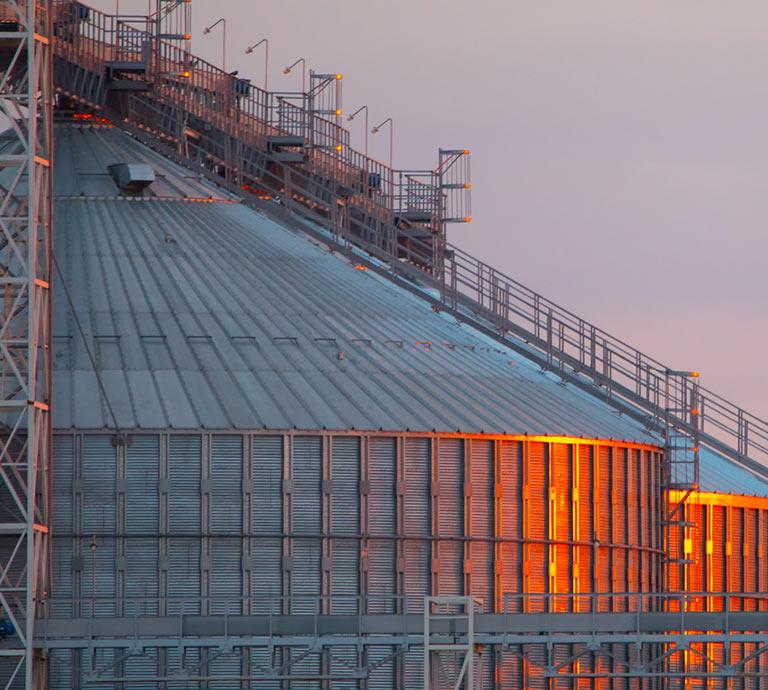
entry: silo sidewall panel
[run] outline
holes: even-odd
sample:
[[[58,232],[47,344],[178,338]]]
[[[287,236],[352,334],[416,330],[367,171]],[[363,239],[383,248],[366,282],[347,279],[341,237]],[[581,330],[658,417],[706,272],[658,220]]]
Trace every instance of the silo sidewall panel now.
[[[251,467],[252,495],[250,528],[252,533],[251,544],[251,594],[253,598],[251,605],[253,613],[281,613],[280,599],[283,595],[282,587],[283,511],[283,436],[252,436]]]
[[[322,499],[322,438],[314,436],[295,436],[292,445],[292,483],[291,506],[292,511],[291,590],[290,594],[291,600],[290,609],[292,613],[318,613],[319,599],[322,591],[320,565],[321,567]]]
[[[368,546],[368,596],[367,609],[369,613],[395,613],[395,597],[398,593],[396,583],[396,543],[394,537],[397,529],[396,516],[397,443],[395,438],[387,437],[372,437],[370,441],[369,476],[369,500],[368,529],[371,536]]]
[[[172,435],[169,440],[169,456],[168,460],[169,476],[169,530],[170,534],[168,548],[168,613],[175,616],[179,613],[201,614],[202,582],[201,578],[202,516],[201,476],[202,470],[202,437],[198,435]]]
[[[464,547],[463,539],[464,533],[464,440],[455,438],[449,438],[440,440],[436,489],[438,493],[438,533],[440,540],[438,551],[438,593],[444,595],[459,595],[464,593],[463,575]]]

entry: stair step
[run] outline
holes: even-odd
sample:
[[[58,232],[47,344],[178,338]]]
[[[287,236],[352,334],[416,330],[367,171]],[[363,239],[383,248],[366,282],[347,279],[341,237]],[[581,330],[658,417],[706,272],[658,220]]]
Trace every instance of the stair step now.
[[[146,73],[148,66],[147,61],[107,61],[105,65],[109,73],[123,72],[126,73]]]
[[[305,144],[305,140],[302,136],[282,135],[277,136],[271,136],[267,138],[267,146],[269,151],[272,151],[278,148],[285,147],[303,147]]]
[[[150,86],[147,82],[139,80],[121,79],[112,79],[107,82],[107,88],[112,91],[129,91],[146,92],[150,90]]]

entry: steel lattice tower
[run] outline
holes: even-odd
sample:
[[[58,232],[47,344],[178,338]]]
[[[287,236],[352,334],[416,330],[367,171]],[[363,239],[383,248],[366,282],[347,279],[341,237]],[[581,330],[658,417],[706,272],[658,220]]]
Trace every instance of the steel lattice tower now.
[[[0,687],[38,689],[46,685],[46,663],[33,649],[36,618],[41,614],[47,594],[50,459],[51,455],[51,431],[50,416],[51,384],[52,154],[53,87],[52,72],[52,0],[6,0],[0,3],[0,17],[3,21],[0,37],[0,111],[5,129],[0,148],[0,280],[3,313],[0,325],[0,502],[0,615],[14,626],[0,651]]]

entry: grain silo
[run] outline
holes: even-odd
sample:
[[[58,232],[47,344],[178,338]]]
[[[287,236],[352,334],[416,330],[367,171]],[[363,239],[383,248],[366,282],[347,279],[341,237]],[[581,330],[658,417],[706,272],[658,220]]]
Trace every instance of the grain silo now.
[[[421,611],[425,594],[475,594],[486,612],[591,610],[592,598],[518,598],[517,593],[655,592],[660,550],[654,519],[660,500],[660,442],[641,427],[536,370],[529,362],[377,277],[241,204],[109,127],[68,124],[57,131],[58,159],[67,172],[57,177],[58,258],[81,325],[91,335],[98,369],[93,369],[62,288],[55,308],[56,474],[54,480],[54,593],[71,595],[77,603],[63,605],[62,615],[88,616],[94,601],[99,615],[130,615],[131,600],[145,598],[156,615],[257,612],[358,614]],[[124,198],[108,170],[121,161],[150,166],[156,174],[150,197]],[[420,651],[378,666],[373,687],[412,686],[420,679]],[[149,657],[114,668],[114,674],[157,673],[157,659]],[[214,663],[220,673],[243,674],[240,659]],[[605,597],[596,603],[602,610],[623,610],[624,600]],[[302,661],[305,672],[320,673],[320,659],[313,655]],[[68,663],[58,688],[74,683]],[[496,668],[489,650],[488,681]],[[115,426],[127,441],[115,444]],[[166,667],[179,666],[170,654]]]
[[[47,27],[54,48],[58,107],[52,172],[56,279],[32,281],[42,291],[52,287],[53,461],[40,480],[39,505],[50,506],[50,519],[30,528],[50,536],[42,584],[28,600],[36,625],[30,644],[34,679],[14,659],[23,657],[25,628],[14,591],[31,591],[19,566],[4,575],[1,677],[7,688],[423,688],[426,648],[431,687],[453,687],[466,663],[462,688],[660,688],[729,684],[765,688],[761,614],[768,591],[766,502],[768,475],[761,465],[765,423],[739,411],[699,386],[697,372],[674,372],[445,242],[448,220],[467,220],[468,151],[440,151],[440,165],[427,177],[395,171],[350,149],[347,131],[322,115],[338,96],[340,75],[313,75],[300,105],[257,88],[191,56],[175,10],[189,13],[184,3],[152,18],[114,18],[68,0],[40,4],[53,11],[34,36],[13,22],[17,4],[3,3],[9,36],[35,42]],[[3,188],[31,194],[36,186],[12,173],[25,151],[11,130],[0,146]],[[23,525],[12,491],[1,494],[5,510]],[[8,267],[20,263],[8,232],[2,249]],[[4,563],[14,563],[16,551],[7,536],[0,544]],[[22,434],[4,418],[4,439],[18,444]],[[19,295],[6,293],[6,315]]]

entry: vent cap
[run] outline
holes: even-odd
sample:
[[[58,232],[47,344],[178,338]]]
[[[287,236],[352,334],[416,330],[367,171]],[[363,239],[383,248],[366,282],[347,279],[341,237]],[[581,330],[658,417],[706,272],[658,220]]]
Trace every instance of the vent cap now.
[[[121,163],[108,166],[109,171],[121,192],[127,195],[139,195],[155,181],[155,174],[153,169],[149,165],[141,163]]]

